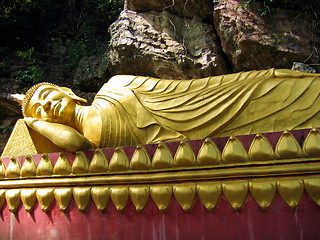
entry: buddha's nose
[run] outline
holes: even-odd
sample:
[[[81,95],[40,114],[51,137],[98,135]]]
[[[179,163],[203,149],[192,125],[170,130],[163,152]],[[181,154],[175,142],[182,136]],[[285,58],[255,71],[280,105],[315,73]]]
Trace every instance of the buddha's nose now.
[[[40,100],[40,103],[46,113],[47,112],[50,110],[51,105],[51,101],[46,100],[42,100],[41,102]]]

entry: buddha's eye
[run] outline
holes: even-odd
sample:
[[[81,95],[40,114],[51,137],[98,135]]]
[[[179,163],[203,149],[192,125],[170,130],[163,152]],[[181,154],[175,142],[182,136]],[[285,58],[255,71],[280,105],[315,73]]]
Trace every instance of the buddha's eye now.
[[[42,107],[40,106],[39,107],[38,106],[36,110],[35,114],[36,112],[36,117],[39,118],[41,118],[41,113]]]

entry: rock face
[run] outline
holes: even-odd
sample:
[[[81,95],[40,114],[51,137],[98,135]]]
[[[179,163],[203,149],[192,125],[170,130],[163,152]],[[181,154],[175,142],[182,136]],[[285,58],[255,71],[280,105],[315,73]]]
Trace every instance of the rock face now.
[[[109,29],[111,36],[111,44],[109,54],[109,69],[112,74],[128,74],[149,76],[172,79],[195,78],[205,77],[211,75],[219,75],[227,72],[227,67],[221,54],[213,26],[202,22],[200,18],[196,16],[191,19],[186,19],[172,14],[166,11],[160,13],[156,12],[137,13],[129,10],[125,10],[121,14],[117,21]]]
[[[203,19],[212,19],[213,0],[148,0],[147,2],[144,0],[125,0],[125,8],[136,12],[140,12],[155,11],[160,12],[165,11],[169,11],[172,13],[181,17],[189,18],[193,18],[194,16],[198,16]]]
[[[108,63],[108,59],[106,55],[94,55],[92,56],[87,56],[82,59],[79,64],[76,72],[74,76],[73,84],[80,90],[88,92],[97,92],[110,76],[107,69]]]
[[[263,18],[258,12],[253,9],[245,9],[242,2],[238,0],[220,0],[215,5],[213,14],[214,18],[214,24],[221,42],[222,49],[232,64],[234,71],[242,71],[256,69],[264,69],[273,67],[278,68],[291,68],[293,61],[303,62],[309,59],[313,62],[319,61],[315,55],[314,46],[319,46],[320,42],[315,36],[311,28],[309,23],[300,17],[297,17],[297,13],[283,10],[278,11],[269,16]]]

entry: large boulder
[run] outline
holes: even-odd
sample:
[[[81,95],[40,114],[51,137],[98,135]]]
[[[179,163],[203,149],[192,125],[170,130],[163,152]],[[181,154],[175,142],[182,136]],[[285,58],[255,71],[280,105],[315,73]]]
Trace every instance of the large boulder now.
[[[257,69],[264,69],[272,67],[279,68],[290,68],[293,62],[305,62],[307,59],[310,63],[319,61],[316,56],[314,49],[320,43],[319,38],[310,27],[311,24],[301,17],[299,17],[297,12],[279,9],[268,16],[262,17],[257,9],[246,9],[242,0],[220,0],[215,4],[214,11],[214,22],[217,33],[221,41],[222,48],[232,65],[235,71],[239,71]]]
[[[211,19],[213,10],[213,0],[148,0],[147,2],[144,0],[125,0],[125,8],[132,11],[139,12],[156,11],[161,12],[165,10],[170,12],[181,17],[189,18],[193,18],[194,16],[198,16],[204,19]]]
[[[111,77],[108,73],[108,58],[106,54],[101,55],[85,56],[80,62],[74,76],[73,83],[76,88],[82,91],[89,92],[97,92],[106,81]]]
[[[110,26],[111,42],[109,54],[109,69],[112,74],[128,74],[149,76],[172,79],[184,79],[206,77],[206,76],[223,74],[227,72],[226,64],[222,56],[213,27],[213,26],[202,22],[200,18],[185,19],[165,11],[161,12],[149,12],[141,13],[125,10],[120,15],[117,21]]]

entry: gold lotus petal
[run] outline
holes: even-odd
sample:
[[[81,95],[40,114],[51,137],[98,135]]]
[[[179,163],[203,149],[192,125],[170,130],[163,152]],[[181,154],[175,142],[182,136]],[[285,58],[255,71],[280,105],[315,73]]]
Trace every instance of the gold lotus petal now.
[[[79,211],[83,212],[86,208],[90,200],[90,188],[74,188],[73,191],[73,196],[76,203],[78,207]]]
[[[194,183],[184,183],[182,184],[178,184],[173,186],[173,192],[174,196],[178,202],[181,207],[182,207],[184,211],[189,212],[191,209],[192,208],[196,192],[196,184]]]
[[[146,204],[149,198],[149,187],[143,186],[139,186],[137,187],[130,187],[129,193],[130,195],[130,197],[137,211],[142,211]]]
[[[257,134],[253,140],[250,147],[248,152],[250,157],[250,160],[258,161],[263,160],[270,160],[275,158],[273,149],[270,143],[263,135],[259,134]]]
[[[3,162],[1,158],[0,159],[0,179],[5,177],[6,168],[4,163]]]
[[[20,177],[20,173],[21,169],[19,161],[15,157],[11,157],[9,164],[6,170],[6,173],[5,174],[7,178],[15,178]]]
[[[213,211],[219,199],[220,199],[222,190],[221,183],[213,182],[203,182],[197,184],[197,193],[202,203],[206,208],[209,211]]]
[[[194,153],[192,149],[188,143],[184,141],[181,141],[179,146],[175,154],[174,159],[174,165],[177,167],[182,167],[195,166],[196,164],[196,158]]]
[[[18,208],[20,204],[20,189],[14,189],[10,190],[6,190],[6,196],[5,194],[7,205],[8,203],[8,208],[10,212],[15,212]]]
[[[36,196],[43,212],[47,212],[47,211],[52,203],[54,199],[54,189],[48,189],[44,188],[46,189],[37,189],[36,192]]]
[[[71,174],[71,165],[68,158],[65,153],[61,152],[60,151],[58,159],[53,169],[53,173],[56,175],[67,175]]]
[[[302,195],[304,191],[304,187],[303,182],[301,179],[291,179],[289,180],[279,180],[277,184],[278,190],[280,194],[283,199],[288,205],[288,206],[292,208],[296,208],[298,206],[301,199]]]
[[[1,210],[5,201],[5,190],[0,190],[0,210]]]
[[[89,165],[88,160],[84,152],[83,151],[80,151],[76,152],[75,158],[71,169],[72,173],[79,174],[88,173],[89,171]]]
[[[125,171],[129,169],[129,160],[125,152],[122,147],[117,147],[114,152],[112,157],[110,161],[109,167],[110,171]]]
[[[241,142],[235,137],[231,136],[228,140],[223,150],[222,155],[222,162],[227,163],[234,163],[243,162],[247,161],[248,157],[248,154],[245,149]]]
[[[310,157],[319,157],[320,155],[320,132],[318,129],[314,128],[312,129],[311,129],[304,142],[303,147],[304,152]]]
[[[160,211],[162,212],[166,211],[167,208],[170,202],[172,195],[172,186],[166,185],[157,185],[159,186],[154,186],[150,187],[150,194],[153,200],[157,206]]]
[[[36,199],[36,190],[34,189],[22,189],[20,195],[21,195],[21,199],[26,211],[29,212],[33,209]]]
[[[280,138],[279,139],[275,149],[275,151],[278,157],[282,159],[295,158],[296,158],[301,154],[302,150],[296,139],[294,137],[289,131],[284,131]]]
[[[37,176],[45,176],[52,175],[53,173],[53,165],[50,156],[48,154],[44,153],[43,155],[42,153],[41,159],[37,167],[37,168],[36,172]]]
[[[159,143],[157,148],[152,159],[152,168],[154,169],[158,169],[171,168],[173,163],[173,158],[171,153],[166,144],[162,143]]]
[[[31,155],[27,155],[25,158],[25,161],[21,169],[21,171],[20,175],[23,177],[31,176],[35,176],[36,174],[36,165],[34,160],[32,156]]]
[[[237,211],[241,209],[242,206],[246,199],[248,192],[248,182],[246,181],[229,181],[231,182],[227,182],[223,183],[222,187],[224,195],[232,207],[233,209]]]
[[[262,179],[264,180],[255,180],[249,183],[249,190],[254,199],[263,210],[264,210],[268,209],[272,202],[274,198],[276,190],[276,182],[271,180],[265,179],[267,180]]]
[[[110,191],[109,187],[95,187],[91,188],[91,196],[96,206],[99,211],[103,211],[106,207],[108,203],[109,199],[109,191]]]
[[[93,157],[90,163],[89,170],[90,172],[95,173],[99,173],[108,171],[108,160],[107,158],[101,149],[96,149]]]
[[[149,153],[147,151],[143,145],[138,145],[136,148],[135,152],[134,152],[130,162],[130,168],[133,170],[146,170],[151,168],[151,161]]]
[[[203,166],[210,165],[217,165],[221,163],[221,152],[216,145],[210,138],[206,138],[199,151],[197,157],[197,165]]]
[[[115,206],[118,211],[122,211],[125,207],[129,197],[129,194],[128,187],[112,187],[110,190],[110,195],[111,199]]]
[[[314,177],[307,177],[304,179],[304,183],[305,189],[307,193],[317,205],[320,205],[320,177],[318,176]]]
[[[72,195],[72,188],[59,188],[54,190],[54,195],[57,202],[61,211],[64,212],[65,212],[70,202]]]

